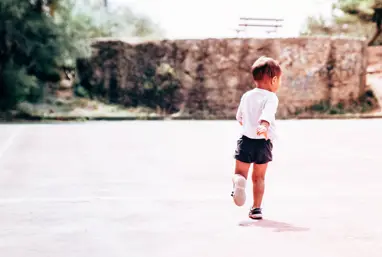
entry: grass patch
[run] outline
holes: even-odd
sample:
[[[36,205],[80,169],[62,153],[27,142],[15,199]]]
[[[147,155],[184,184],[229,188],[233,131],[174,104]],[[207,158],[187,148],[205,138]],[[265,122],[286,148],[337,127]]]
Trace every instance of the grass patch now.
[[[82,98],[75,98],[68,100],[56,99],[52,98],[41,104],[33,104],[26,102],[20,103],[17,109],[18,113],[18,117],[21,117],[25,119],[31,119],[46,120],[50,119],[65,120],[73,120],[84,121],[94,119],[106,119],[110,120],[129,119],[159,119],[162,115],[157,114],[156,111],[151,109],[142,107],[134,108],[124,108],[123,106],[107,104],[99,101]]]

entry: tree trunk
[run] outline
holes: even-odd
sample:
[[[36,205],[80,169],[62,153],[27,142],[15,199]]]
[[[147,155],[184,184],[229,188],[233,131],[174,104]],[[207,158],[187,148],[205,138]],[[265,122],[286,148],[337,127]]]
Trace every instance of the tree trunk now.
[[[373,16],[372,21],[376,23],[376,29],[375,33],[371,39],[369,40],[368,45],[369,46],[373,45],[373,44],[379,36],[381,34],[382,30],[382,8],[377,8],[373,10],[375,11],[374,12]]]
[[[55,0],[49,0],[47,1],[47,5],[49,8],[49,12],[50,16],[54,17],[55,11],[57,7],[57,1]]]
[[[382,26],[377,24],[376,26],[376,30],[372,38],[369,40],[368,45],[368,46],[372,46],[373,44],[379,36],[381,34],[382,30]]]

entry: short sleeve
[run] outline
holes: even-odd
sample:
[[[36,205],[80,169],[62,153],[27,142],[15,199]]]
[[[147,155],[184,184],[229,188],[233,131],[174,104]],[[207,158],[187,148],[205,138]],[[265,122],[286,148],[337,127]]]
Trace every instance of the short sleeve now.
[[[266,100],[262,113],[258,122],[260,123],[262,121],[267,121],[270,125],[275,119],[275,117],[277,110],[279,102],[278,98],[275,94],[271,94],[269,98]]]
[[[242,122],[243,115],[242,110],[243,101],[244,95],[241,98],[240,102],[236,115],[236,120],[240,122]]]

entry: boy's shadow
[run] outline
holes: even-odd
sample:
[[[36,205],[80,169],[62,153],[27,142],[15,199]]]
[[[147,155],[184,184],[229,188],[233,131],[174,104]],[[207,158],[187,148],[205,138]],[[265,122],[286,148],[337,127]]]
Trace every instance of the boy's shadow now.
[[[257,227],[267,228],[274,229],[273,232],[299,232],[308,231],[309,229],[310,228],[299,227],[283,222],[274,221],[265,219],[261,220],[253,220],[243,221],[239,223],[239,226],[248,227],[256,226]]]

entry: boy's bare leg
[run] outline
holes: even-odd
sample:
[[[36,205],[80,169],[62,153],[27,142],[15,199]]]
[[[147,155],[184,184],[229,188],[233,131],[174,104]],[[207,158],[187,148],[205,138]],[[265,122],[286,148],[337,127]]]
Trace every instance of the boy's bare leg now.
[[[236,174],[243,176],[246,180],[247,178],[249,169],[251,164],[250,163],[246,163],[236,160],[235,167],[235,174]]]
[[[244,205],[246,198],[245,190],[246,184],[246,180],[248,175],[248,171],[250,166],[250,163],[246,163],[236,160],[235,167],[235,174],[233,177],[233,182],[234,186],[232,194],[233,199],[236,205],[240,206]]]
[[[261,206],[264,193],[265,185],[265,176],[268,165],[268,163],[264,164],[253,164],[252,183],[253,181],[253,200],[254,198],[253,208],[260,208]]]

